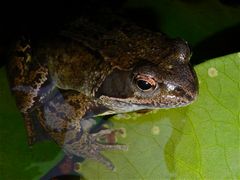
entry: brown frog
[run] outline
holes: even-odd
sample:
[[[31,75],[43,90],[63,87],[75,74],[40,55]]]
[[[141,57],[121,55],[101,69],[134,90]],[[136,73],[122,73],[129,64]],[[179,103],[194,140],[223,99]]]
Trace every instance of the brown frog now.
[[[180,39],[170,39],[163,34],[142,28],[130,23],[119,21],[108,23],[98,23],[82,18],[70,24],[56,36],[31,44],[30,40],[24,38],[17,42],[12,52],[8,69],[10,84],[18,106],[24,117],[30,144],[34,143],[39,137],[39,126],[59,145],[63,148],[67,155],[93,159],[105,164],[108,168],[113,169],[113,164],[99,153],[103,150],[126,150],[126,145],[100,143],[98,139],[115,131],[110,129],[104,129],[94,133],[89,132],[94,123],[95,116],[129,112],[146,109],[173,108],[188,105],[196,99],[198,89],[197,78],[189,62],[191,54],[188,44]]]

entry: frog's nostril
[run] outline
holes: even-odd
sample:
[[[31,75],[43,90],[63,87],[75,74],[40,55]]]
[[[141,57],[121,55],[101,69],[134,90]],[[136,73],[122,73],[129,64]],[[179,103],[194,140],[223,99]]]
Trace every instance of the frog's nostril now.
[[[196,83],[196,85],[192,87],[192,88],[187,91],[186,91],[185,95],[186,99],[188,99],[189,102],[191,102],[195,101],[198,95],[198,86]]]
[[[195,92],[194,93],[190,93],[185,95],[186,99],[188,99],[189,102],[193,102],[196,98],[197,96]]]

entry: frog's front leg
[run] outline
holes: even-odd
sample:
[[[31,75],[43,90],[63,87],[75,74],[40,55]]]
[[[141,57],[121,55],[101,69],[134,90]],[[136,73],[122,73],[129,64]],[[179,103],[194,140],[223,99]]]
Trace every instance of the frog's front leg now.
[[[78,92],[69,90],[67,91],[62,91],[56,95],[53,99],[49,100],[43,107],[36,109],[37,115],[42,126],[53,139],[58,144],[63,148],[67,155],[72,156],[79,156],[88,159],[93,159],[98,161],[104,164],[110,169],[114,169],[113,164],[108,159],[101,155],[101,151],[108,150],[126,150],[127,148],[125,145],[102,143],[98,140],[106,135],[110,135],[117,130],[104,129],[96,133],[90,133],[90,130],[95,121],[93,117],[94,113],[91,109],[96,108],[97,104],[93,102],[90,98]]]

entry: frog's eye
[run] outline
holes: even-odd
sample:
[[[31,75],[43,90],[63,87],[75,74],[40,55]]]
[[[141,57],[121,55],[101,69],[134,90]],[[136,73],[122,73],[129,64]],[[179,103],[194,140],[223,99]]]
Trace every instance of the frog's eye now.
[[[146,92],[147,91],[151,91],[155,89],[156,87],[156,81],[151,77],[144,75],[137,75],[135,78],[135,82],[138,88],[141,90]]]

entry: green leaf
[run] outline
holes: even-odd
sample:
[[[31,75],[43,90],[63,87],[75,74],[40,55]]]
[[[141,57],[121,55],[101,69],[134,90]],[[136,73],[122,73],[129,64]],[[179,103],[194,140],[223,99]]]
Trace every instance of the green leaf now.
[[[104,155],[110,159],[116,167],[116,171],[111,171],[107,169],[100,163],[89,160],[85,161],[79,170],[86,179],[157,179],[161,178],[196,179],[240,179],[240,126],[239,119],[240,109],[239,105],[240,99],[240,87],[239,83],[240,75],[240,53],[234,54],[214,59],[199,65],[195,68],[199,78],[200,88],[199,96],[196,102],[189,106],[182,108],[154,111],[145,115],[140,115],[135,113],[116,116],[112,120],[115,128],[123,128],[125,132],[124,136],[118,138],[118,142],[128,145],[129,149],[127,152],[114,151],[104,152]]]

